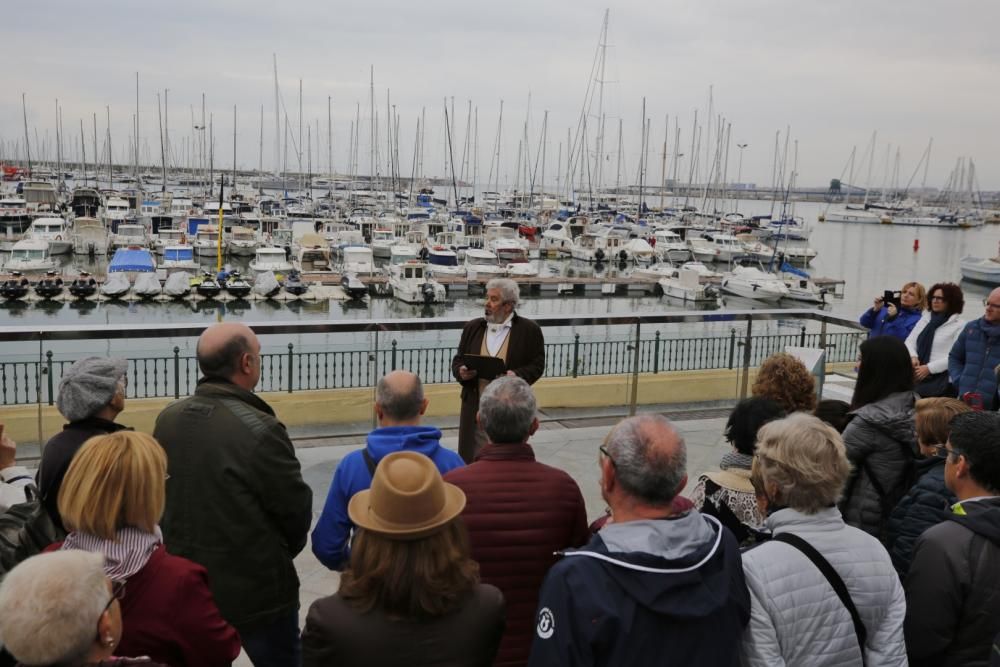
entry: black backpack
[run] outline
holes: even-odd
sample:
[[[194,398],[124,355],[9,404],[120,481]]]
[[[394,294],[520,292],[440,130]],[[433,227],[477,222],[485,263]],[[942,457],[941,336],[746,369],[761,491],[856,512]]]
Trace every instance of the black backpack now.
[[[41,552],[52,543],[62,540],[66,533],[54,523],[41,501],[37,488],[31,483],[25,487],[27,501],[12,506],[0,514],[0,579],[21,561]]]

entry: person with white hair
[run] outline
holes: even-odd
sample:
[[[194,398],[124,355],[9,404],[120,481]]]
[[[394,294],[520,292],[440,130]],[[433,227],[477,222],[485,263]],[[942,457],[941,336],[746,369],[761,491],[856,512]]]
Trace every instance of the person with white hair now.
[[[743,636],[741,663],[748,666],[794,665],[829,666],[839,665],[904,666],[908,663],[902,630],[907,609],[903,589],[888,553],[876,537],[846,524],[837,505],[851,470],[846,448],[837,430],[813,416],[802,412],[766,424],[760,429],[750,476],[760,510],[773,538],[743,554],[743,567],[751,601],[751,620]]]
[[[68,422],[59,433],[49,439],[43,449],[37,477],[38,489],[45,507],[55,524],[62,529],[63,525],[58,509],[58,495],[65,475],[73,458],[84,442],[95,436],[109,434],[128,428],[114,421],[125,408],[128,360],[117,358],[87,357],[76,361],[63,375],[59,384],[56,405],[59,411]]]
[[[486,444],[486,436],[476,421],[481,393],[496,376],[487,377],[472,367],[474,360],[480,360],[484,357],[500,358],[505,375],[519,377],[532,385],[543,375],[545,368],[545,356],[544,337],[540,328],[535,322],[520,316],[515,312],[519,299],[519,288],[514,280],[497,278],[487,282],[483,317],[471,320],[463,328],[457,352],[452,363],[453,376],[462,385],[459,433],[459,453],[467,463],[471,463],[479,449]]]
[[[124,632],[119,598],[125,589],[113,586],[104,571],[104,559],[101,554],[78,550],[68,550],[40,554],[27,559],[11,570],[0,585],[0,642],[22,665],[79,667],[93,665],[155,665],[148,658],[128,659],[111,659]]]

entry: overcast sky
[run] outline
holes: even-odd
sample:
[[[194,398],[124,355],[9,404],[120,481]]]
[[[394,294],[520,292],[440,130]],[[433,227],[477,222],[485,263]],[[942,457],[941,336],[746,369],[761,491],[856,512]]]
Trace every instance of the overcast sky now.
[[[29,134],[34,158],[46,143],[53,158],[57,97],[62,110],[66,150],[73,160],[79,155],[81,118],[86,132],[88,159],[93,159],[93,113],[103,145],[109,106],[115,156],[126,153],[136,105],[135,78],[139,74],[140,147],[159,163],[157,94],[169,89],[169,127],[172,150],[180,160],[193,135],[191,107],[200,125],[202,92],[214,117],[216,162],[232,167],[234,104],[237,108],[237,163],[245,169],[258,165],[261,105],[264,110],[263,162],[267,170],[274,170],[275,119],[272,53],[276,54],[281,96],[297,141],[299,79],[303,87],[303,116],[313,133],[313,171],[327,170],[327,97],[332,97],[334,168],[347,171],[350,124],[361,113],[360,169],[367,173],[369,158],[369,70],[374,67],[376,107],[384,125],[387,89],[400,120],[399,149],[402,174],[410,174],[417,118],[426,107],[424,173],[444,176],[444,98],[455,103],[454,160],[460,161],[470,99],[478,109],[479,181],[486,182],[503,99],[502,179],[512,179],[525,121],[529,122],[529,151],[535,161],[545,110],[548,114],[545,184],[554,185],[560,151],[565,167],[567,130],[575,135],[606,8],[611,9],[604,92],[606,182],[615,182],[619,117],[624,127],[622,181],[635,182],[639,159],[642,97],[651,126],[648,180],[660,180],[665,116],[671,116],[667,154],[684,153],[679,169],[686,179],[695,110],[704,124],[711,85],[715,111],[731,123],[729,181],[737,180],[738,143],[745,144],[742,181],[770,184],[776,132],[789,126],[798,146],[798,184],[823,185],[841,175],[856,145],[855,184],[868,181],[863,158],[873,131],[879,132],[871,184],[884,182],[887,146],[900,151],[900,182],[905,186],[933,136],[928,185],[942,187],[960,156],[974,159],[981,189],[1000,189],[1000,31],[1000,4],[994,0],[888,0],[622,1],[610,5],[589,0],[367,2],[216,0],[164,2],[39,0],[5,15],[3,95],[0,99],[0,137],[7,159],[15,141],[23,152],[22,93],[26,94]],[[675,120],[680,126],[680,149],[673,147]],[[589,120],[588,141],[593,147],[596,120]],[[289,165],[294,168],[298,159],[290,148]],[[703,126],[702,163],[707,144]]]

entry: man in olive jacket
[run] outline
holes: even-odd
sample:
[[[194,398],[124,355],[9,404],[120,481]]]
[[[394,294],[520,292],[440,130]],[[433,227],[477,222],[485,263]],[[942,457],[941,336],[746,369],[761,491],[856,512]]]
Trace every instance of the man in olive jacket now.
[[[197,357],[203,376],[192,397],[171,404],[158,416],[154,434],[167,453],[169,478],[166,485],[166,507],[161,523],[165,546],[173,554],[191,559],[208,569],[210,587],[222,614],[239,631],[245,651],[256,666],[300,664],[298,629],[299,583],[293,560],[306,544],[312,509],[312,490],[303,481],[300,466],[285,427],[276,418],[272,408],[252,392],[260,377],[261,346],[254,332],[243,324],[223,323],[208,328],[198,340]]]

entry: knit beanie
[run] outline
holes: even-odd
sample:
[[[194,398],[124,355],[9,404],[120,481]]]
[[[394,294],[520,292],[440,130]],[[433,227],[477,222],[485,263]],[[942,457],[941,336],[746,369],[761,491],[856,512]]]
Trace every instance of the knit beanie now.
[[[75,362],[63,376],[60,382],[56,404],[59,411],[69,422],[75,422],[92,416],[112,401],[117,390],[118,383],[127,371],[127,360],[118,358],[88,357]]]

